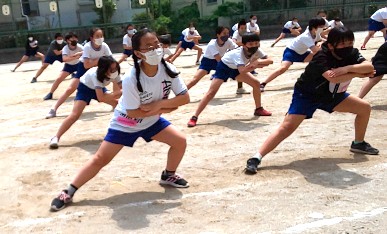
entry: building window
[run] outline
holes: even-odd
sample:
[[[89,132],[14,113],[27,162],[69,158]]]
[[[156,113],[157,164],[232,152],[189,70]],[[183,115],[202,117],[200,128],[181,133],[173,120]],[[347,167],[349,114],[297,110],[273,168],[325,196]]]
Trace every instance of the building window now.
[[[39,16],[39,9],[38,0],[22,0],[22,10],[24,15],[33,16]]]
[[[217,0],[207,0],[207,4],[210,4],[217,3]]]

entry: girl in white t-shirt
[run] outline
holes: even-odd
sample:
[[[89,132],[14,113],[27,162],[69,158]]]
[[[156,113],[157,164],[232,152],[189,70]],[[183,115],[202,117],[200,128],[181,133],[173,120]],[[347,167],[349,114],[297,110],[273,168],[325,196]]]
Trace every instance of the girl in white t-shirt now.
[[[112,119],[109,126],[108,133],[95,155],[84,165],[70,185],[68,189],[62,191],[60,195],[51,202],[51,209],[56,211],[64,208],[66,204],[70,203],[75,192],[79,188],[91,179],[106,165],[115,157],[124,146],[132,147],[136,140],[141,137],[148,142],[154,140],[165,143],[169,148],[168,153],[168,157],[165,169],[161,175],[160,184],[181,188],[185,188],[189,186],[187,181],[175,173],[186,149],[186,136],[181,132],[168,121],[160,115],[164,113],[169,113],[181,106],[189,102],[189,97],[186,86],[183,81],[178,75],[174,66],[165,62],[163,58],[162,48],[156,35],[147,29],[144,29],[137,32],[132,39],[134,66],[130,72],[125,74],[122,85],[122,95],[116,108]],[[171,91],[176,95],[173,98],[167,99]]]
[[[62,50],[62,59],[65,64],[61,72],[52,85],[50,91],[43,99],[45,100],[49,100],[53,98],[53,94],[64,79],[71,74],[72,74],[77,71],[77,67],[79,62],[79,58],[82,56],[83,50],[83,46],[79,44],[78,43],[78,39],[77,35],[71,32],[66,35],[65,36],[65,40],[67,44]]]
[[[250,21],[251,22],[247,23],[247,31],[252,32],[258,35],[260,35],[260,29],[257,23],[257,16],[255,15],[250,15]]]
[[[50,142],[50,149],[58,149],[58,143],[61,137],[79,118],[83,112],[84,108],[89,104],[92,99],[111,105],[114,109],[118,102],[118,99],[121,95],[121,88],[120,67],[117,61],[112,56],[102,56],[98,62],[98,67],[94,67],[90,69],[79,79],[80,81],[74,101],[74,104],[72,112],[63,122],[55,135]],[[111,83],[113,83],[113,93],[107,93],[106,87]]]
[[[191,81],[188,82],[187,87],[189,89],[191,88],[199,82],[201,78],[210,73],[211,70],[216,70],[217,65],[220,60],[225,53],[229,50],[236,48],[237,46],[229,37],[229,30],[227,27],[219,26],[216,31],[216,39],[212,39],[208,44],[200,64],[199,68]]]
[[[132,55],[132,41],[131,39],[136,32],[133,25],[132,24],[128,24],[126,30],[127,28],[127,33],[124,35],[123,40],[123,48],[124,50],[122,56],[118,62],[120,63],[125,60]]]
[[[92,28],[90,31],[89,41],[85,44],[83,49],[83,53],[77,66],[77,72],[73,78],[71,83],[67,89],[57,101],[53,107],[50,110],[46,117],[47,118],[51,118],[56,117],[57,110],[66,100],[77,88],[79,84],[79,78],[89,69],[98,65],[98,61],[100,57],[105,56],[111,56],[112,54],[108,45],[104,42],[103,31],[99,28]]]
[[[194,114],[189,121],[187,125],[189,127],[195,127],[199,116],[208,104],[214,97],[222,84],[231,78],[240,82],[248,83],[253,89],[253,95],[255,106],[254,116],[271,116],[271,112],[264,109],[261,104],[260,82],[250,73],[256,68],[261,68],[273,63],[273,62],[263,51],[259,49],[260,43],[260,37],[254,33],[249,32],[242,35],[242,40],[243,46],[237,48],[226,53],[218,64],[209,89],[200,102]]]
[[[191,22],[190,24],[190,28],[188,28],[182,31],[182,35],[183,39],[181,41],[181,45],[177,50],[176,48],[175,54],[171,57],[170,61],[173,62],[176,58],[180,56],[180,54],[188,48],[192,50],[193,49],[198,51],[196,62],[196,65],[199,65],[199,61],[203,51],[202,48],[197,45],[198,41],[202,38],[201,36],[195,28]]]
[[[302,30],[302,29],[298,22],[298,18],[294,17],[293,18],[293,19],[289,21],[287,21],[284,25],[281,33],[277,39],[272,43],[271,47],[275,47],[273,46],[282,39],[285,38],[286,34],[290,34],[294,36],[299,36]]]
[[[372,38],[377,31],[381,31],[383,34],[384,40],[387,41],[387,6],[378,10],[372,15],[371,16],[368,21],[368,34],[365,38],[361,47],[361,50],[366,50],[366,45],[370,39],[371,38]]]

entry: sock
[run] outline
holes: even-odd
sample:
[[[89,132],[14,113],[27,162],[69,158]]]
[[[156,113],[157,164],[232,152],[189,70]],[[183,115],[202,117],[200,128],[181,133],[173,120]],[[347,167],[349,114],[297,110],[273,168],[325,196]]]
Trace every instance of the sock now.
[[[354,139],[353,143],[355,144],[359,144],[365,142],[363,141],[355,141]]]
[[[174,175],[175,173],[175,171],[171,171],[165,170],[165,172],[164,170],[165,174],[170,175]]]
[[[72,197],[78,189],[78,188],[71,184],[70,184],[68,188],[68,195],[70,195]]]
[[[264,82],[260,84],[262,85],[261,86],[265,87],[266,85],[266,83]]]
[[[256,158],[260,160],[261,162],[262,158],[262,156],[259,152],[257,153],[252,157],[255,158]]]

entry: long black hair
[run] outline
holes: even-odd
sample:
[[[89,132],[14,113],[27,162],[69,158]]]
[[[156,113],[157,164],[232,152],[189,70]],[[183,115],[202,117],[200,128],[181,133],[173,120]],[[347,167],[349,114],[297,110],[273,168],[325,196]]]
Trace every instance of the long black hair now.
[[[95,27],[93,28],[91,28],[89,32],[89,36],[87,40],[87,42],[89,42],[91,41],[90,37],[91,39],[97,31],[101,30],[103,34],[103,30],[101,28]]]
[[[119,75],[120,73],[120,66],[118,62],[111,56],[101,56],[98,61],[97,76],[97,80],[101,82],[102,84],[105,79],[110,79],[106,74],[109,70],[111,66],[111,64],[116,63],[116,67]]]
[[[140,51],[141,39],[142,37],[148,33],[151,33],[155,35],[156,34],[149,29],[145,28],[144,28],[135,33],[132,38],[132,45],[133,51]],[[136,72],[137,87],[140,93],[144,91],[140,82],[140,75],[141,69],[139,63],[140,58],[137,57],[135,53],[132,54],[132,55]],[[165,66],[165,70],[169,77],[173,78],[177,77],[179,73],[171,70],[165,61],[163,57],[160,62]]]

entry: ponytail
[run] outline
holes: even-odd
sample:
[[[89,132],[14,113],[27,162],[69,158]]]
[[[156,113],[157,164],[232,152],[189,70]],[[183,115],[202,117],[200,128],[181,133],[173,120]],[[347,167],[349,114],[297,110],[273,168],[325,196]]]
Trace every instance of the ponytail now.
[[[141,94],[143,91],[143,90],[142,86],[140,82],[140,74],[141,70],[139,64],[139,60],[137,56],[136,56],[133,52],[132,57],[134,61],[134,64],[136,73],[137,87],[138,90]]]
[[[175,78],[181,73],[172,71],[164,59],[163,57],[161,61],[161,62],[164,66],[167,74],[168,74],[168,76],[172,78]]]

